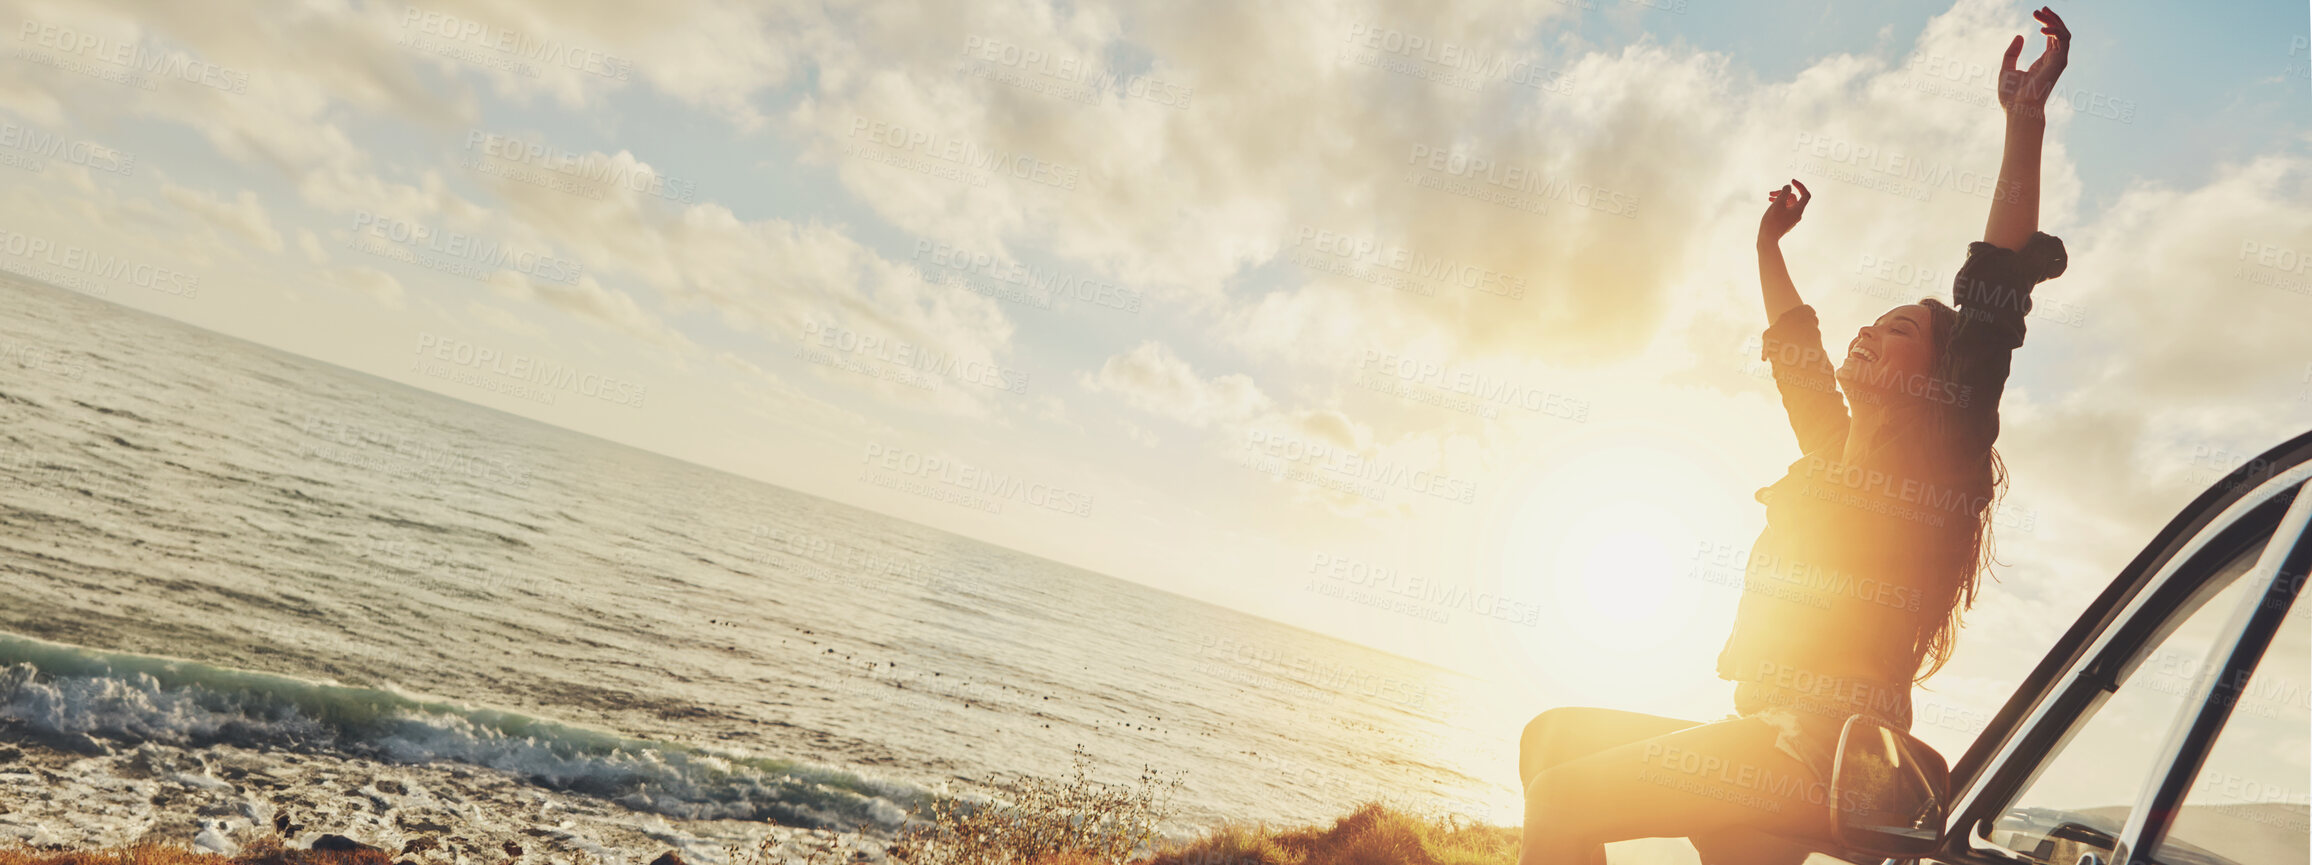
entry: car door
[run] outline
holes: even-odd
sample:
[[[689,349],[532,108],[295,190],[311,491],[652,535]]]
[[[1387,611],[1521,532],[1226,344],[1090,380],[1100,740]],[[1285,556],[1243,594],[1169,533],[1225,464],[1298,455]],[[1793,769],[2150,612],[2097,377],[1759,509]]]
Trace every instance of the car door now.
[[[2297,865],[2306,861],[2307,700],[2312,700],[2312,677],[2306,670],[2308,616],[2297,598],[2311,554],[2312,495],[2302,494],[2312,470],[2310,433],[2249,464],[2195,502],[2087,610],[1953,769],[1953,814],[1936,860],[1958,863],[2237,865]]]

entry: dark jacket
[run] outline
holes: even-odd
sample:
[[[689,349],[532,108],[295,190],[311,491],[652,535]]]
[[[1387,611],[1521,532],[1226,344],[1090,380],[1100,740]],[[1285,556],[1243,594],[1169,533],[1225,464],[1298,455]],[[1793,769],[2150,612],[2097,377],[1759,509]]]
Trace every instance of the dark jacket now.
[[[1999,430],[1998,407],[2014,350],[2022,344],[2032,287],[2063,272],[2066,257],[2060,239],[2036,232],[2020,252],[1976,241],[1954,281],[1956,314],[1934,338],[1940,349],[1933,374],[1856,391],[1858,398],[1885,400],[1889,417],[1855,463],[1844,464],[1850,418],[1813,308],[1802,305],[1787,311],[1765,331],[1763,351],[1804,456],[1756,497],[1767,506],[1767,526],[1754,545],[1733,630],[1716,664],[1720,678],[1763,683],[1863,705],[1899,701],[1907,718],[1909,686],[1922,667],[1928,639],[1951,613],[1961,581],[1976,566],[1973,544],[1991,489],[1991,449]]]

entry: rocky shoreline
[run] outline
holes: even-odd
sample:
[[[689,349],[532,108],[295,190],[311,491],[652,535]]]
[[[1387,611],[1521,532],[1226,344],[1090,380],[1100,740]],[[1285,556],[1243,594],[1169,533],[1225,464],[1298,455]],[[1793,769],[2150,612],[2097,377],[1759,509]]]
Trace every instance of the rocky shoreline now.
[[[231,856],[264,837],[277,836],[292,849],[313,846],[325,836],[448,865],[500,865],[508,861],[644,865],[673,852],[681,861],[719,865],[758,850],[792,855],[831,848],[850,861],[883,862],[889,838],[737,820],[674,820],[578,793],[545,790],[501,771],[449,763],[403,765],[324,753],[262,751],[228,745],[189,748],[151,742],[116,748],[85,736],[61,743],[0,727],[0,846],[20,845],[38,850],[82,850],[156,843]]]

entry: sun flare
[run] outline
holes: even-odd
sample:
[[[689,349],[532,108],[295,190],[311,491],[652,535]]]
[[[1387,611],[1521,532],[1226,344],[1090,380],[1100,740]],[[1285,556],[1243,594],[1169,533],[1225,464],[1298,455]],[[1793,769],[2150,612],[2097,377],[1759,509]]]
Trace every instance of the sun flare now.
[[[1616,430],[1571,443],[1520,482],[1499,541],[1498,563],[1503,583],[1534,599],[1543,610],[1538,624],[1519,633],[1505,663],[1546,702],[1661,708],[1665,700],[1714,684],[1713,664],[1738,598],[1738,585],[1706,565],[1704,554],[1722,545],[1745,549],[1754,537],[1756,515],[1743,513],[1749,491],[1709,445],[1682,435]]]

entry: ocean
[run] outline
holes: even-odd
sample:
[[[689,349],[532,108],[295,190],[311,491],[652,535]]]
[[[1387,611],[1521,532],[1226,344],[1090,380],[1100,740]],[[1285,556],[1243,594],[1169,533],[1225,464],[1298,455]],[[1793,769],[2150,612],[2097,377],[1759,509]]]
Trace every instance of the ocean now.
[[[315,830],[391,837],[461,825],[615,858],[675,848],[706,862],[772,828],[888,839],[938,793],[984,795],[992,778],[1066,775],[1080,757],[1093,779],[1129,783],[1147,769],[1180,782],[1168,831],[1181,836],[1224,820],[1325,823],[1367,800],[1497,819],[1514,802],[1514,730],[1475,721],[1479,684],[1450,671],[1078,568],[530,420],[44,285],[1,282],[0,296],[0,734],[23,744],[0,750],[0,843],[121,843],[156,834],[232,845],[275,817]]]

